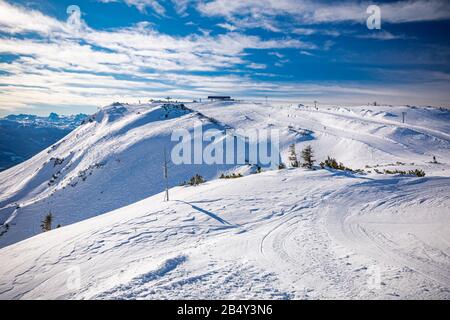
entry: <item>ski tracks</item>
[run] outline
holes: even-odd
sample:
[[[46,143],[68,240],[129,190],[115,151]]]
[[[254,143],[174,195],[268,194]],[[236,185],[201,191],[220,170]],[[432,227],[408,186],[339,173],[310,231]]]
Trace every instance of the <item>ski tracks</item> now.
[[[449,235],[450,229],[448,217],[450,203],[444,193],[435,191],[450,188],[447,179],[429,181],[424,180],[418,183],[395,183],[382,189],[377,186],[373,188],[367,183],[341,189],[323,206],[326,218],[326,226],[330,236],[345,246],[368,258],[373,259],[376,265],[385,265],[394,266],[401,270],[399,277],[411,277],[411,272],[415,273],[415,283],[423,282],[423,278],[433,282],[432,286],[438,286],[446,298],[450,298],[450,258]],[[426,201],[417,201],[418,198],[426,199],[430,197],[440,197],[441,204],[439,212],[428,212]],[[357,203],[358,199],[362,197],[363,192],[368,199],[366,204]]]
[[[354,273],[354,267],[349,265],[335,251],[331,242],[322,224],[321,218],[317,211],[318,206],[322,199],[315,199],[306,206],[293,206],[283,217],[272,223],[270,228],[266,229],[259,244],[261,257],[269,264],[269,268],[278,269],[278,273],[288,274],[289,283],[285,283],[296,294],[296,298],[304,299],[319,298],[349,298],[358,294],[358,290],[353,290],[357,287],[352,281],[360,276]]]

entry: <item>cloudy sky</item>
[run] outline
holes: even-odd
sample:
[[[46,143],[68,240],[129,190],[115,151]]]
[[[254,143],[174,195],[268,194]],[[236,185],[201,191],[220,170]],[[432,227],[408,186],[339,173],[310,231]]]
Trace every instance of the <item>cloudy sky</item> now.
[[[134,102],[169,96],[180,99],[192,99],[214,94],[225,94],[240,98],[280,100],[305,103],[317,100],[321,103],[365,104],[376,101],[389,104],[450,105],[450,2],[446,0],[410,0],[377,2],[353,1],[249,0],[0,0],[0,115],[22,112],[44,114],[54,111],[65,114],[95,111],[97,107],[117,101]],[[367,7],[375,3],[381,10],[381,30],[369,30],[366,23],[368,16]]]

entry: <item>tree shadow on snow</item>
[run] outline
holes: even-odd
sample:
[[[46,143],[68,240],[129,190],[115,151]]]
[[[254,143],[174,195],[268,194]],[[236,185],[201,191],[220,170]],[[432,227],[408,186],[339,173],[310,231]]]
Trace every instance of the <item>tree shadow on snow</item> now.
[[[187,202],[179,200],[175,200],[178,202],[180,202],[186,204],[190,206],[194,209],[200,212],[205,214],[214,219],[222,224],[226,224],[227,225],[232,226],[232,224],[213,213]]]

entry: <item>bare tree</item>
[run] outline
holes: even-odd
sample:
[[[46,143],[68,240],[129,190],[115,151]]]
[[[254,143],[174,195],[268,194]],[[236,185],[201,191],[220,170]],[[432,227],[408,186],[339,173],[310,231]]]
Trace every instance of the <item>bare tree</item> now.
[[[165,196],[164,201],[169,201],[169,195],[168,176],[168,166],[169,162],[167,159],[166,148],[164,148],[164,159],[163,172],[165,183]]]

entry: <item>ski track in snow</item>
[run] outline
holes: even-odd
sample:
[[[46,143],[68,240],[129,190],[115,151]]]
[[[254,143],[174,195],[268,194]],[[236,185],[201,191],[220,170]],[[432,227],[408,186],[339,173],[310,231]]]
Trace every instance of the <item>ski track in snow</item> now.
[[[449,216],[450,209],[449,202],[449,188],[447,179],[439,179],[428,186],[432,191],[441,187],[447,190],[440,203],[444,208],[444,213],[434,217],[431,211],[425,221],[415,222],[413,216],[395,220],[388,216],[383,219],[373,219],[370,214],[379,211],[390,211],[394,214],[402,207],[402,215],[407,215],[410,211],[414,212],[418,206],[410,203],[430,197],[430,190],[424,190],[424,186],[420,184],[407,185],[400,196],[392,187],[393,192],[383,194],[382,201],[378,201],[374,209],[365,207],[364,214],[360,212],[350,213],[348,208],[355,210],[359,206],[337,205],[335,200],[329,207],[329,222],[332,226],[331,229],[336,238],[343,240],[350,247],[354,246],[370,255],[389,262],[395,261],[399,265],[403,265],[447,288],[450,286],[450,249],[448,236],[450,229],[448,223],[443,223]],[[375,201],[381,198],[378,190],[372,189],[373,193],[369,196]],[[340,198],[359,196],[357,192],[344,192]],[[421,203],[423,211],[427,212],[427,204]],[[406,238],[402,241],[397,241],[402,237]],[[440,199],[435,197],[434,201]],[[358,186],[354,187],[358,191]]]

